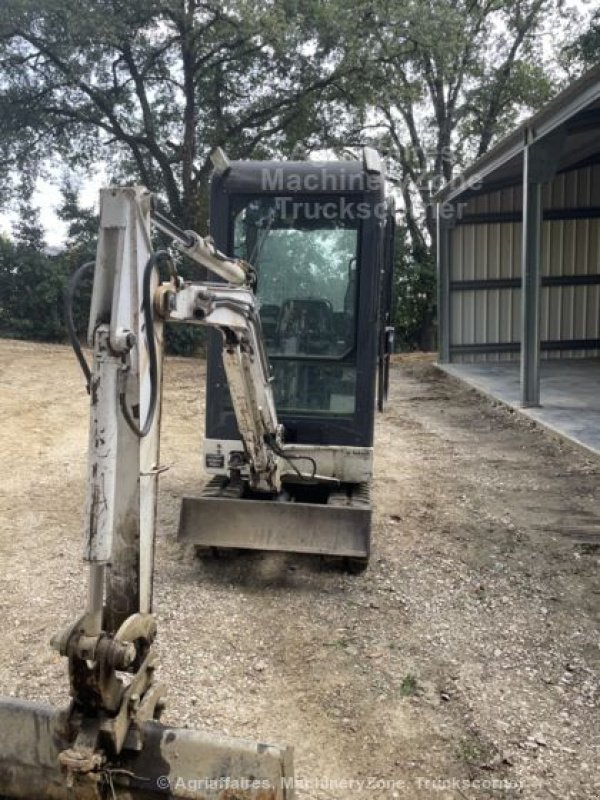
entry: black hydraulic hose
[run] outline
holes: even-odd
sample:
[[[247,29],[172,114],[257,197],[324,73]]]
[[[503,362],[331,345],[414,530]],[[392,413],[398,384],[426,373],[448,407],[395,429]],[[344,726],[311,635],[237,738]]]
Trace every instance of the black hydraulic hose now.
[[[126,402],[126,392],[124,388],[120,393],[119,398],[120,408],[129,427],[138,437],[143,438],[148,435],[152,426],[156,409],[159,388],[158,383],[158,357],[156,347],[151,286],[152,282],[152,274],[160,259],[170,257],[166,251],[157,251],[150,256],[144,270],[143,279],[143,293],[142,308],[144,319],[149,361],[151,391],[148,412],[143,427],[139,427],[131,414]]]
[[[299,454],[286,454],[284,450],[279,446],[274,435],[270,434],[265,434],[265,442],[277,456],[285,460],[302,480],[312,480],[316,477],[317,467],[315,459],[308,455],[304,456]],[[307,461],[311,463],[312,467],[312,475],[308,476],[301,472],[293,461]]]
[[[91,261],[85,263],[76,270],[71,276],[64,292],[63,301],[66,325],[68,337],[85,377],[87,393],[90,393],[91,371],[83,353],[81,345],[75,327],[73,315],[73,304],[75,294],[83,277],[95,267],[95,262]]]

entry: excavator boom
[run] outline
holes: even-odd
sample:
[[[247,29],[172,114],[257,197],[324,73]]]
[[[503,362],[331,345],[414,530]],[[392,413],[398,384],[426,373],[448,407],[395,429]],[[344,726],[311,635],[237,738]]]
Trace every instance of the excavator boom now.
[[[292,753],[290,749],[162,725],[159,721],[169,688],[160,684],[153,643],[158,631],[151,611],[158,482],[162,376],[163,318],[211,325],[222,331],[225,363],[245,448],[240,458],[259,491],[277,491],[279,480],[279,428],[273,403],[252,286],[252,269],[242,262],[227,259],[208,241],[172,226],[177,247],[234,284],[184,284],[166,253],[153,253],[151,242],[151,196],[143,187],[111,188],[101,191],[99,236],[88,335],[93,361],[89,367],[77,340],[72,340],[86,377],[90,400],[88,470],[83,539],[83,560],[88,566],[87,605],[73,623],[53,636],[52,645],[68,662],[71,706],[61,711],[14,699],[0,698],[0,797],[70,799],[179,797],[217,800],[235,796],[250,800],[288,800],[292,793]],[[171,281],[159,287],[158,266],[163,260],[170,269]]]

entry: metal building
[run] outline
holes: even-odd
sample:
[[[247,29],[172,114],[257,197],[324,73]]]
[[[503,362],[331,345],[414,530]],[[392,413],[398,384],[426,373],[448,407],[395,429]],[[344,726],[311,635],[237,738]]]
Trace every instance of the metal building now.
[[[439,360],[447,370],[515,405],[531,409],[549,407],[546,417],[557,417],[555,405],[569,427],[569,399],[578,391],[577,408],[592,415],[585,422],[593,428],[582,443],[600,450],[600,361],[596,360],[600,353],[600,64],[574,83],[448,185],[437,195]]]

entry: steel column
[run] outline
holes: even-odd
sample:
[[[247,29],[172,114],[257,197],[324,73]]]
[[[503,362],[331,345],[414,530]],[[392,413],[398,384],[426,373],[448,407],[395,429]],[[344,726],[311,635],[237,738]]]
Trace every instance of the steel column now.
[[[530,146],[525,146],[523,158],[523,214],[522,249],[521,346],[521,401],[523,407],[540,406],[540,384],[539,373],[540,351],[540,305],[541,283],[541,232],[542,218],[541,183],[531,180],[530,161],[531,157]]]
[[[540,139],[536,139],[535,130],[526,129],[523,156],[523,208],[521,298],[521,399],[523,407],[540,406],[540,311],[543,207],[542,209],[542,184],[554,178],[566,137],[566,129],[563,125]]]
[[[451,320],[450,288],[452,261],[452,231],[456,223],[456,208],[448,203],[436,205],[437,227],[437,260],[438,282],[438,347],[440,363],[450,363],[450,352]]]

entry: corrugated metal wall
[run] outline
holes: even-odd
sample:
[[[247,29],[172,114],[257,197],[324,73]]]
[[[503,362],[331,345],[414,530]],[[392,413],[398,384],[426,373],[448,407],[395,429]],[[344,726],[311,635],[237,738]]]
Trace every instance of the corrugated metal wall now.
[[[520,287],[502,288],[495,285],[470,287],[463,282],[519,280],[521,273],[521,221],[489,221],[489,215],[505,214],[520,215],[522,208],[522,187],[505,189],[473,198],[462,209],[463,222],[459,221],[451,236],[450,346],[518,343],[520,338]],[[600,275],[600,217],[544,220],[542,233],[542,277]],[[546,285],[541,292],[541,341],[600,339],[600,285]],[[565,212],[565,216],[573,216],[574,209],[600,208],[600,164],[559,175],[543,189],[543,211]],[[504,360],[518,358],[519,352],[463,354],[451,351],[452,361]],[[547,357],[589,357],[598,354],[598,350],[552,350],[542,354]],[[487,221],[472,222],[473,215],[486,215]]]

